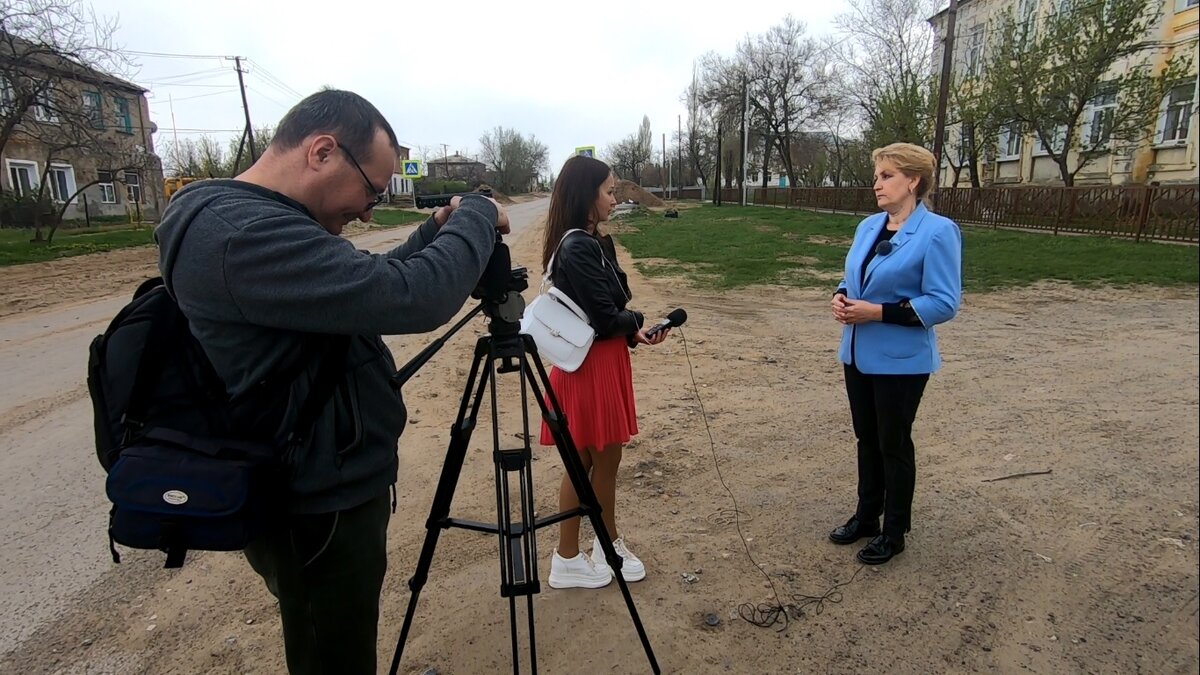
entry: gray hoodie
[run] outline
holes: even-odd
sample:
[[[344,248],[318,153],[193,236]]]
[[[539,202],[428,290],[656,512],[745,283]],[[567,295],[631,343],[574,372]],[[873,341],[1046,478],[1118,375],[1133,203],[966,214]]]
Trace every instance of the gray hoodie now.
[[[494,248],[497,208],[485,198],[467,197],[441,229],[431,217],[401,245],[384,255],[357,250],[351,241],[326,232],[301,204],[260,186],[233,180],[208,180],[190,184],[173,197],[156,232],[162,275],[231,396],[246,391],[301,353],[307,333],[351,335],[343,379],[313,427],[308,443],[297,451],[289,465],[292,513],[323,513],[355,506],[375,497],[395,483],[398,471],[396,444],[407,421],[401,393],[389,384],[397,366],[379,335],[429,332],[445,324],[464,306]],[[286,410],[275,434],[281,439],[289,431],[320,364],[314,359],[288,391]]]

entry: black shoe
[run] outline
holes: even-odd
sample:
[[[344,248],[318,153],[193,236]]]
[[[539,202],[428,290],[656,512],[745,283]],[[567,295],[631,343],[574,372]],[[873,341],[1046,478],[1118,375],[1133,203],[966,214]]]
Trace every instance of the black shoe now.
[[[851,544],[864,537],[874,537],[880,533],[879,525],[877,520],[864,522],[855,515],[843,525],[836,528],[829,534],[829,538],[833,543],[841,545]]]
[[[897,536],[882,534],[872,539],[864,548],[857,553],[857,559],[861,562],[868,565],[879,565],[887,562],[906,548],[903,536]]]

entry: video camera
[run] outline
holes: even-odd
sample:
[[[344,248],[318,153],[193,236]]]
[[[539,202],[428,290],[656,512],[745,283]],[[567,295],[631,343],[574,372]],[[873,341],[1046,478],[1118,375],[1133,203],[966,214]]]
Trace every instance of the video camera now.
[[[479,194],[491,198],[493,195],[491,188],[485,188],[477,191],[458,193],[431,195],[416,195],[415,200],[415,205],[417,209],[430,208],[438,208],[449,205],[451,201],[454,197],[464,197],[468,195]]]
[[[511,254],[497,231],[495,248],[476,287],[471,293],[471,297],[489,303],[504,303],[510,291],[514,291],[518,293],[528,288],[528,274],[525,267],[511,268]],[[477,194],[491,198],[493,193],[490,187],[471,192],[434,195],[416,195],[415,206],[420,209],[427,208],[438,208],[449,205],[454,197],[463,197]]]
[[[471,293],[471,297],[482,300],[486,303],[502,303],[507,300],[510,292],[520,293],[528,288],[528,273],[526,267],[512,267],[510,251],[502,239],[502,235],[497,231],[494,250],[476,287]]]

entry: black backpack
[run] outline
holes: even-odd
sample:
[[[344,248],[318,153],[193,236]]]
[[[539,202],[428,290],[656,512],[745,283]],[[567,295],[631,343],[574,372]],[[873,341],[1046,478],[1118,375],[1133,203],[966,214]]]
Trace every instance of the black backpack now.
[[[227,395],[226,388],[190,330],[188,322],[159,277],[142,284],[104,332],[91,342],[87,381],[93,406],[97,458],[107,473],[106,491],[111,504],[109,537],[114,563],[121,560],[114,543],[134,548],[163,550],[167,555],[165,568],[181,567],[188,550],[239,551],[279,520],[286,508],[285,454],[306,441],[305,437],[343,374],[348,336],[312,336],[281,371],[235,399]],[[286,411],[289,387],[313,358],[322,359],[315,378],[283,448],[274,438]]]

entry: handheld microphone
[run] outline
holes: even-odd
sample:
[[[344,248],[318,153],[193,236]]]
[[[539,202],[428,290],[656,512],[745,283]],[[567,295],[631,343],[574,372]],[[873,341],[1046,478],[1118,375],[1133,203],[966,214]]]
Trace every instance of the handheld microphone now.
[[[651,337],[657,333],[668,328],[683,325],[687,319],[687,314],[685,310],[681,308],[677,308],[669,313],[663,321],[655,325],[646,331],[647,337]]]

